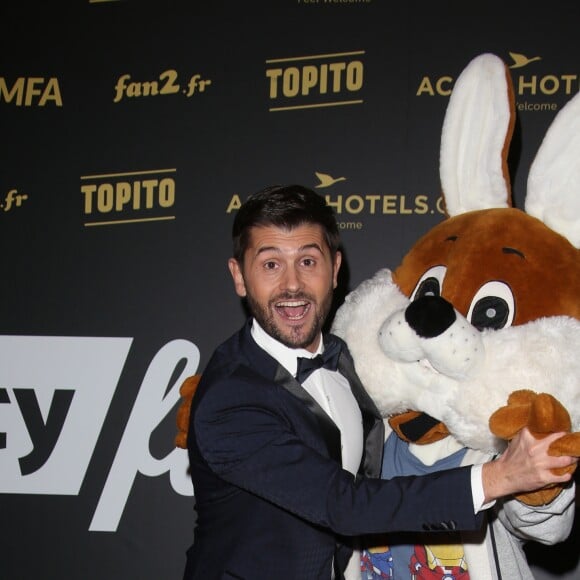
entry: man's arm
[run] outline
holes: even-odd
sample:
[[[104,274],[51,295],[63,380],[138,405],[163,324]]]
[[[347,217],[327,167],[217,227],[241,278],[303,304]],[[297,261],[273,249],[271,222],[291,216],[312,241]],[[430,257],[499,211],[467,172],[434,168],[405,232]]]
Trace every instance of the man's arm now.
[[[548,448],[553,441],[561,437],[565,433],[554,433],[542,439],[535,439],[526,427],[510,442],[506,450],[497,460],[486,463],[482,468],[482,477],[483,489],[486,503],[494,501],[502,497],[518,493],[540,489],[550,484],[568,482],[572,476],[569,472],[558,476],[553,470],[571,465],[578,462],[578,457],[548,455]]]

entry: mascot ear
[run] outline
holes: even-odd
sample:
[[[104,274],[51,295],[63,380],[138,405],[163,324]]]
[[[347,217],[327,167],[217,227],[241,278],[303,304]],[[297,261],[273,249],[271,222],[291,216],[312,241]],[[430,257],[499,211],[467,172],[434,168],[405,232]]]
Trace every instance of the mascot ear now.
[[[448,104],[442,129],[440,153],[440,176],[447,214],[452,217],[472,210],[505,207],[511,207],[511,192],[507,162],[508,150],[515,122],[514,94],[508,69],[502,59],[493,54],[485,53],[473,59],[461,73],[455,83]]]
[[[532,164],[528,178],[525,208],[527,213],[541,220],[548,226],[568,239],[575,248],[580,248],[580,92],[558,112],[547,132]]]
[[[178,431],[175,437],[174,443],[176,447],[187,449],[187,436],[189,428],[189,423],[191,404],[198,385],[201,378],[201,374],[196,374],[186,379],[182,384],[179,391],[182,398],[181,403],[177,411],[176,419],[176,423]]]

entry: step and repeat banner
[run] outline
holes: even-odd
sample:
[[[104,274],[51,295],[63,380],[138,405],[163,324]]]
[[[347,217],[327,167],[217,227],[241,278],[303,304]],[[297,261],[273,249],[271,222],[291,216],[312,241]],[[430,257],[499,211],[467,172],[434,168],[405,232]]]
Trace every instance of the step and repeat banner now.
[[[516,93],[518,117],[510,158],[515,204],[522,205],[528,168],[545,132],[558,110],[579,90],[578,1],[560,0],[533,10],[524,2],[341,0],[261,0],[203,1],[78,0],[66,3],[3,2],[0,11],[0,216],[2,281],[0,288],[0,573],[1,580],[178,580],[182,575],[186,550],[194,539],[194,493],[188,474],[186,452],[173,446],[179,387],[184,378],[202,370],[215,346],[240,326],[245,316],[227,272],[233,215],[247,195],[270,184],[300,183],[320,191],[337,212],[346,253],[343,293],[383,267],[395,267],[417,238],[443,218],[439,192],[438,162],[440,129],[454,79],[475,55],[491,51],[502,57],[510,67]],[[580,578],[578,524],[568,542],[549,548],[534,544],[528,552],[538,578]]]

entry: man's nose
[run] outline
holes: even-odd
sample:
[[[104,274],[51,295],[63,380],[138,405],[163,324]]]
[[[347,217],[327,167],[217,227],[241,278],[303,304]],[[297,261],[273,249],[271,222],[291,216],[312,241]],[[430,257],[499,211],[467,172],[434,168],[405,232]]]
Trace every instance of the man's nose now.
[[[286,270],[282,279],[282,283],[283,289],[293,292],[300,290],[302,287],[302,279],[299,270],[293,266],[289,266]]]

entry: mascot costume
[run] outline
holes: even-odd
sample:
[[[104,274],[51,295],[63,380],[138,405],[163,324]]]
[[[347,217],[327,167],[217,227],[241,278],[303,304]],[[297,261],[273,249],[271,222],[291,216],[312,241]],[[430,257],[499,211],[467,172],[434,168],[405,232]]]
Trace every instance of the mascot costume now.
[[[557,431],[569,432],[550,447],[551,454],[580,454],[580,317],[580,94],[570,101],[553,120],[529,172],[524,212],[511,206],[506,156],[514,124],[514,99],[509,74],[503,61],[490,53],[473,58],[456,81],[443,124],[440,155],[440,176],[447,217],[416,242],[393,272],[384,268],[349,294],[334,319],[333,332],[347,341],[361,380],[385,418],[387,428],[382,477],[431,472],[450,467],[484,462],[503,452],[508,441],[525,425],[538,438]],[[533,578],[522,549],[528,540],[549,544],[563,541],[570,533],[575,511],[575,483],[499,500],[488,513],[486,525],[479,534],[450,535],[443,543],[428,536],[393,536],[369,539],[368,548],[361,551],[361,579],[390,579],[509,580]]]
[[[496,55],[482,54],[471,61],[456,81],[445,116],[440,150],[440,176],[447,218],[418,240],[393,272],[384,268],[349,294],[336,315],[332,330],[347,342],[361,380],[382,413],[387,428],[382,478],[430,472],[450,467],[485,462],[502,452],[510,439],[525,426],[538,438],[557,431],[569,433],[552,444],[551,453],[580,455],[580,191],[580,94],[570,101],[555,118],[530,169],[524,211],[512,207],[506,158],[515,120],[513,93],[508,68]],[[487,523],[480,532],[434,539],[428,535],[394,535],[366,538],[347,569],[347,580],[393,579],[504,580],[533,579],[522,547],[529,540],[550,544],[562,541],[570,534],[575,514],[575,483],[571,483],[500,500],[487,511]],[[176,446],[186,447],[190,401],[200,376],[195,374],[181,385],[182,404],[177,413]]]

